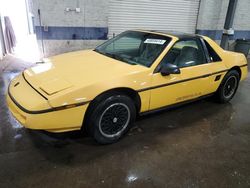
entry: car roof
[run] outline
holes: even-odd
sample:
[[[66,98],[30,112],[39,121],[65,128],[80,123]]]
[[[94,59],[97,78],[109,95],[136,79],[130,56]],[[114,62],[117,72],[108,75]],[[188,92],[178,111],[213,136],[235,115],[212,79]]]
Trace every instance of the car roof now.
[[[201,36],[194,34],[190,34],[182,32],[175,31],[161,30],[152,30],[149,32],[153,32],[161,34],[168,35],[176,37],[180,39],[194,38],[198,38]]]

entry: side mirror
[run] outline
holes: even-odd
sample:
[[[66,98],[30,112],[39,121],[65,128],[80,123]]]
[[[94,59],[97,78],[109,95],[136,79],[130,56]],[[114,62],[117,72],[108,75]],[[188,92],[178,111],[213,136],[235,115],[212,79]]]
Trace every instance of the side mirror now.
[[[162,76],[166,76],[172,74],[180,74],[180,70],[176,65],[168,63],[164,64],[163,64],[160,70],[160,72]]]

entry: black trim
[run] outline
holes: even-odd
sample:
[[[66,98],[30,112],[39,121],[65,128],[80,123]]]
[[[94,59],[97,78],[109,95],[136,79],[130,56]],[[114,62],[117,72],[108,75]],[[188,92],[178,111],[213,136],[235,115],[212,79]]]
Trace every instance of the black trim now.
[[[201,36],[195,34],[191,34],[180,32],[167,31],[161,30],[152,30],[149,32],[153,32],[165,35],[168,35],[176,37],[180,39],[189,38],[197,38]]]
[[[211,61],[209,53],[207,47],[203,38],[201,36],[200,39],[202,46],[204,54],[208,63],[209,63],[213,62]]]
[[[227,70],[220,71],[213,73],[200,76],[195,77],[182,80],[181,80],[174,82],[163,84],[159,85],[146,88],[138,90],[136,91],[141,92],[145,91],[159,88],[167,86],[176,84],[184,82],[191,81],[197,79],[208,77],[213,75],[225,72],[226,72],[230,69],[225,69]]]
[[[210,43],[203,38],[203,42],[205,46],[206,47],[210,62],[212,63],[221,62],[222,60],[222,59],[218,54],[218,53],[210,44]],[[215,59],[214,57],[215,55]]]
[[[221,75],[217,75],[214,81],[219,81],[221,77]]]
[[[9,84],[8,90],[8,94],[10,98],[19,109],[26,113],[31,114],[40,114],[52,112],[57,111],[68,109],[76,107],[85,105],[91,102],[92,101],[88,101],[80,103],[73,104],[57,107],[52,108],[48,109],[41,110],[35,111],[31,111],[26,109],[17,102],[13,97],[10,92],[10,86]]]
[[[18,81],[15,85],[14,83],[14,87],[18,86],[20,83]]]
[[[249,65],[247,64],[243,65],[239,66],[240,67],[244,67]]]
[[[144,112],[142,112],[138,115],[144,116],[142,115],[147,115],[149,114],[158,112],[164,110],[168,110],[179,107],[180,106],[191,103],[192,102],[200,100],[214,95],[214,93],[210,93],[212,94],[203,95],[205,96],[200,96],[196,98],[188,100],[173,104],[162,107],[155,109]]]
[[[25,77],[24,72],[22,72],[22,75],[24,79],[30,86],[32,88],[40,95],[45,99],[48,100],[48,98],[47,98],[43,95],[35,88],[31,85]]]

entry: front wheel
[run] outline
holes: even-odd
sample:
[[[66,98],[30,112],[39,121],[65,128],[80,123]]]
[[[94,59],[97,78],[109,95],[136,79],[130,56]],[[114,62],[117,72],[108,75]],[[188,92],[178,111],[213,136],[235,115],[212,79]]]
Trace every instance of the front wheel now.
[[[90,115],[89,121],[87,126],[89,127],[90,133],[98,143],[103,144],[108,144],[116,142],[129,130],[135,119],[136,115],[136,109],[132,99],[127,96],[121,95],[116,95],[104,99],[97,105],[96,105],[94,109]]]
[[[227,73],[222,81],[220,86],[216,94],[218,101],[218,102],[223,103],[229,102],[233,97],[235,94],[237,90],[240,78],[238,71],[234,70],[232,70]]]

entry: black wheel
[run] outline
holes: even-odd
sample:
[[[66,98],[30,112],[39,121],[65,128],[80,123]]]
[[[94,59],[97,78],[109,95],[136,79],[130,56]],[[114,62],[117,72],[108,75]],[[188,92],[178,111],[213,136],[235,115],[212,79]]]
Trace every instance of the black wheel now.
[[[98,143],[103,144],[109,144],[117,142],[124,134],[128,131],[135,120],[136,114],[136,109],[134,103],[130,97],[122,95],[115,95],[113,96],[107,97],[102,100],[98,104],[94,106],[92,111],[89,115],[88,121],[86,126],[89,133]]]
[[[223,103],[229,102],[233,97],[235,94],[237,90],[240,78],[238,71],[234,70],[231,70],[231,71],[227,73],[222,81],[220,86],[216,94],[218,101],[218,102]]]

